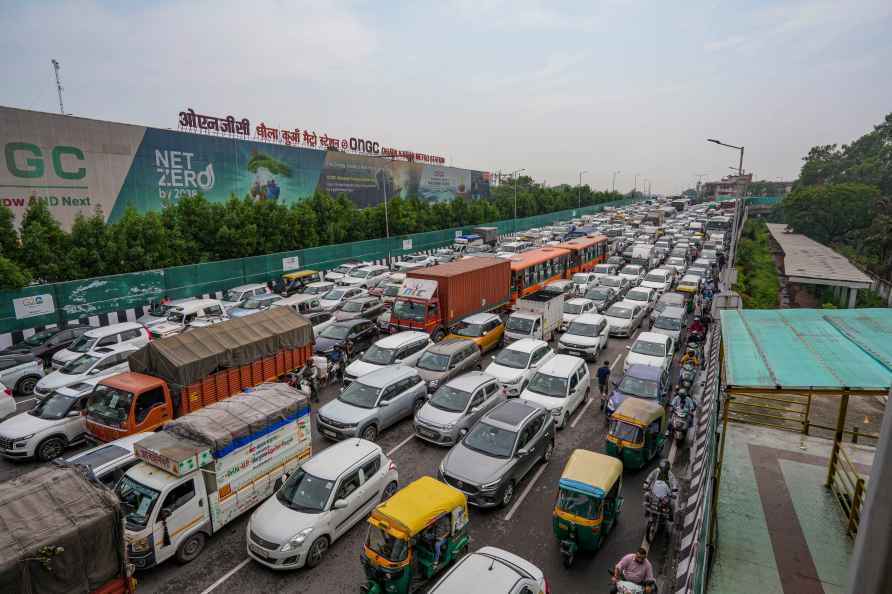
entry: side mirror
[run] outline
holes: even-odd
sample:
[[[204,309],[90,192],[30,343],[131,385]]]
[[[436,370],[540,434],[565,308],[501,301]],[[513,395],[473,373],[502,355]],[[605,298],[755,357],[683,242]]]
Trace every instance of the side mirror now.
[[[526,448],[523,448],[517,451],[517,457],[519,458],[523,458],[529,455],[530,451]]]
[[[337,499],[334,503],[333,505],[333,509],[343,509],[347,507],[348,506],[348,502],[344,499]]]
[[[626,350],[630,350],[630,345],[626,345],[625,348]]]
[[[469,412],[473,414],[479,412],[480,408],[479,406],[475,406],[471,408]]]
[[[163,508],[159,511],[159,515],[158,518],[163,521],[168,519],[172,514],[172,511],[168,508]]]
[[[74,411],[70,411],[67,415],[67,417],[73,417],[80,416],[87,413],[84,411],[72,410]]]
[[[383,408],[389,406],[390,402],[388,401],[383,400],[381,401],[380,401],[378,406]]]
[[[92,368],[88,373],[88,375],[95,375],[99,373],[101,371],[97,368]]]
[[[401,358],[399,358],[394,361],[395,364],[401,364],[403,363],[403,359]]]
[[[459,433],[460,433],[461,437],[462,436],[466,435],[468,433],[468,429],[466,428],[462,428]]]

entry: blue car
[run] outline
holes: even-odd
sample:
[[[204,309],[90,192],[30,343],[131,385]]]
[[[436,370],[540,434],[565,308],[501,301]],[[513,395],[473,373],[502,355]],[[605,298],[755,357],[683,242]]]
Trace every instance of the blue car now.
[[[237,306],[228,311],[229,318],[237,318],[251,315],[267,309],[276,301],[282,299],[281,295],[273,293],[267,293],[254,296],[246,299]]]
[[[613,414],[624,400],[630,396],[642,399],[655,400],[662,404],[666,403],[670,386],[670,377],[669,372],[658,367],[646,365],[631,365],[625,374],[619,381],[614,383],[614,387],[607,404],[607,417]]]

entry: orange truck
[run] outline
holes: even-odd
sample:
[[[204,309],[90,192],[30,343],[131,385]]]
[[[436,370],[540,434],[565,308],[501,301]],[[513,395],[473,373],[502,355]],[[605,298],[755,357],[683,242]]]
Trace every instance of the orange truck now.
[[[314,333],[309,322],[290,308],[271,308],[248,317],[235,319],[151,342],[130,356],[129,363],[131,371],[107,377],[98,382],[90,396],[84,412],[87,435],[93,441],[108,442],[137,433],[156,430],[169,421],[269,381],[275,381],[287,373],[299,369],[312,354]]]

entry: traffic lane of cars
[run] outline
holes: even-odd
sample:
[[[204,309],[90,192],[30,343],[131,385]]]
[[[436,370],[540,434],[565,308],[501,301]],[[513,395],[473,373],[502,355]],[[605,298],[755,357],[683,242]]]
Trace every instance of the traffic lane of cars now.
[[[185,566],[166,564],[140,575],[140,590],[152,592],[180,592],[187,583],[190,591],[202,592],[234,568],[239,568],[214,588],[213,592],[266,591],[307,591],[354,592],[363,579],[359,556],[366,534],[365,522],[361,521],[331,547],[320,565],[315,569],[278,573],[252,562],[242,565],[246,543],[245,528],[250,514],[246,514],[209,542],[198,563]],[[473,550],[485,545],[499,546],[518,553],[544,570],[549,579],[564,571],[554,536],[550,533],[554,490],[563,466],[573,449],[580,448],[602,451],[607,429],[597,403],[597,386],[595,382],[588,408],[580,407],[571,419],[569,428],[557,434],[555,455],[533,483],[539,468],[534,468],[519,486],[515,502],[508,509],[472,510],[470,530]],[[400,474],[400,484],[404,485],[424,475],[436,476],[437,467],[448,449],[434,446],[414,437],[412,421],[406,420],[381,434],[377,442],[396,463]],[[643,527],[640,521],[620,519],[616,526],[617,535],[609,538],[603,555],[581,558],[579,564],[595,562],[604,576],[617,559],[607,558],[621,554],[610,549],[616,542],[624,554],[627,540],[631,551],[640,544]],[[628,340],[612,339],[598,360],[589,364],[592,374],[603,359],[618,363],[613,368],[620,371]],[[322,390],[320,405],[337,397],[337,387],[329,386]],[[640,492],[627,499],[631,511],[640,515]],[[561,579],[574,586],[553,591],[573,591],[581,586],[573,573]],[[332,443],[315,435],[314,452],[320,451]],[[484,370],[491,357],[487,356],[482,362]],[[504,520],[513,508],[514,513],[510,521]],[[634,490],[640,491],[640,485],[634,484]],[[537,537],[529,537],[533,528]]]

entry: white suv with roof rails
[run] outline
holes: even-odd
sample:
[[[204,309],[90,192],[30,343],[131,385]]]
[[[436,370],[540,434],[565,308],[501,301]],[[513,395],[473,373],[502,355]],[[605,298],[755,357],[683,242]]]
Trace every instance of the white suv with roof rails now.
[[[426,349],[432,344],[429,334],[419,331],[403,331],[381,338],[357,358],[345,369],[344,380],[344,388],[359,377],[389,365],[399,364],[411,367],[415,365]]]
[[[363,520],[381,502],[391,497],[398,489],[398,474],[396,466],[376,443],[355,438],[331,446],[313,456],[289,475],[280,488],[253,512],[247,525],[247,554],[258,563],[275,570],[286,570],[317,566],[332,543],[345,534],[357,523]]]
[[[492,361],[485,370],[485,373],[494,377],[498,380],[503,393],[509,398],[518,397],[535,371],[554,357],[555,353],[546,341],[537,339],[525,338],[513,342],[498,351]]]
[[[566,427],[570,417],[585,401],[590,390],[591,377],[587,365],[583,359],[574,356],[559,354],[540,367],[532,377],[520,396],[521,399],[541,405],[548,409],[555,421],[557,428],[561,429]]]
[[[390,273],[389,267],[381,265],[373,265],[353,269],[344,277],[338,280],[338,284],[343,286],[360,287],[368,289],[373,288]]]
[[[67,363],[97,348],[128,344],[134,348],[138,348],[148,343],[150,339],[149,331],[141,324],[134,322],[124,322],[95,328],[87,331],[66,348],[59,351],[53,355],[51,365],[54,370],[60,369]]]
[[[221,301],[224,311],[236,307],[246,299],[259,295],[265,294],[270,292],[266,284],[258,283],[252,283],[231,288],[225,292]]]
[[[181,333],[192,327],[202,327],[212,325],[229,319],[223,308],[223,304],[218,299],[194,299],[172,306],[168,309],[166,321],[154,325],[150,328],[150,332],[154,338],[161,338]]]
[[[325,281],[337,282],[349,275],[352,270],[360,268],[369,265],[368,263],[358,262],[348,262],[328,271],[324,276]]]

